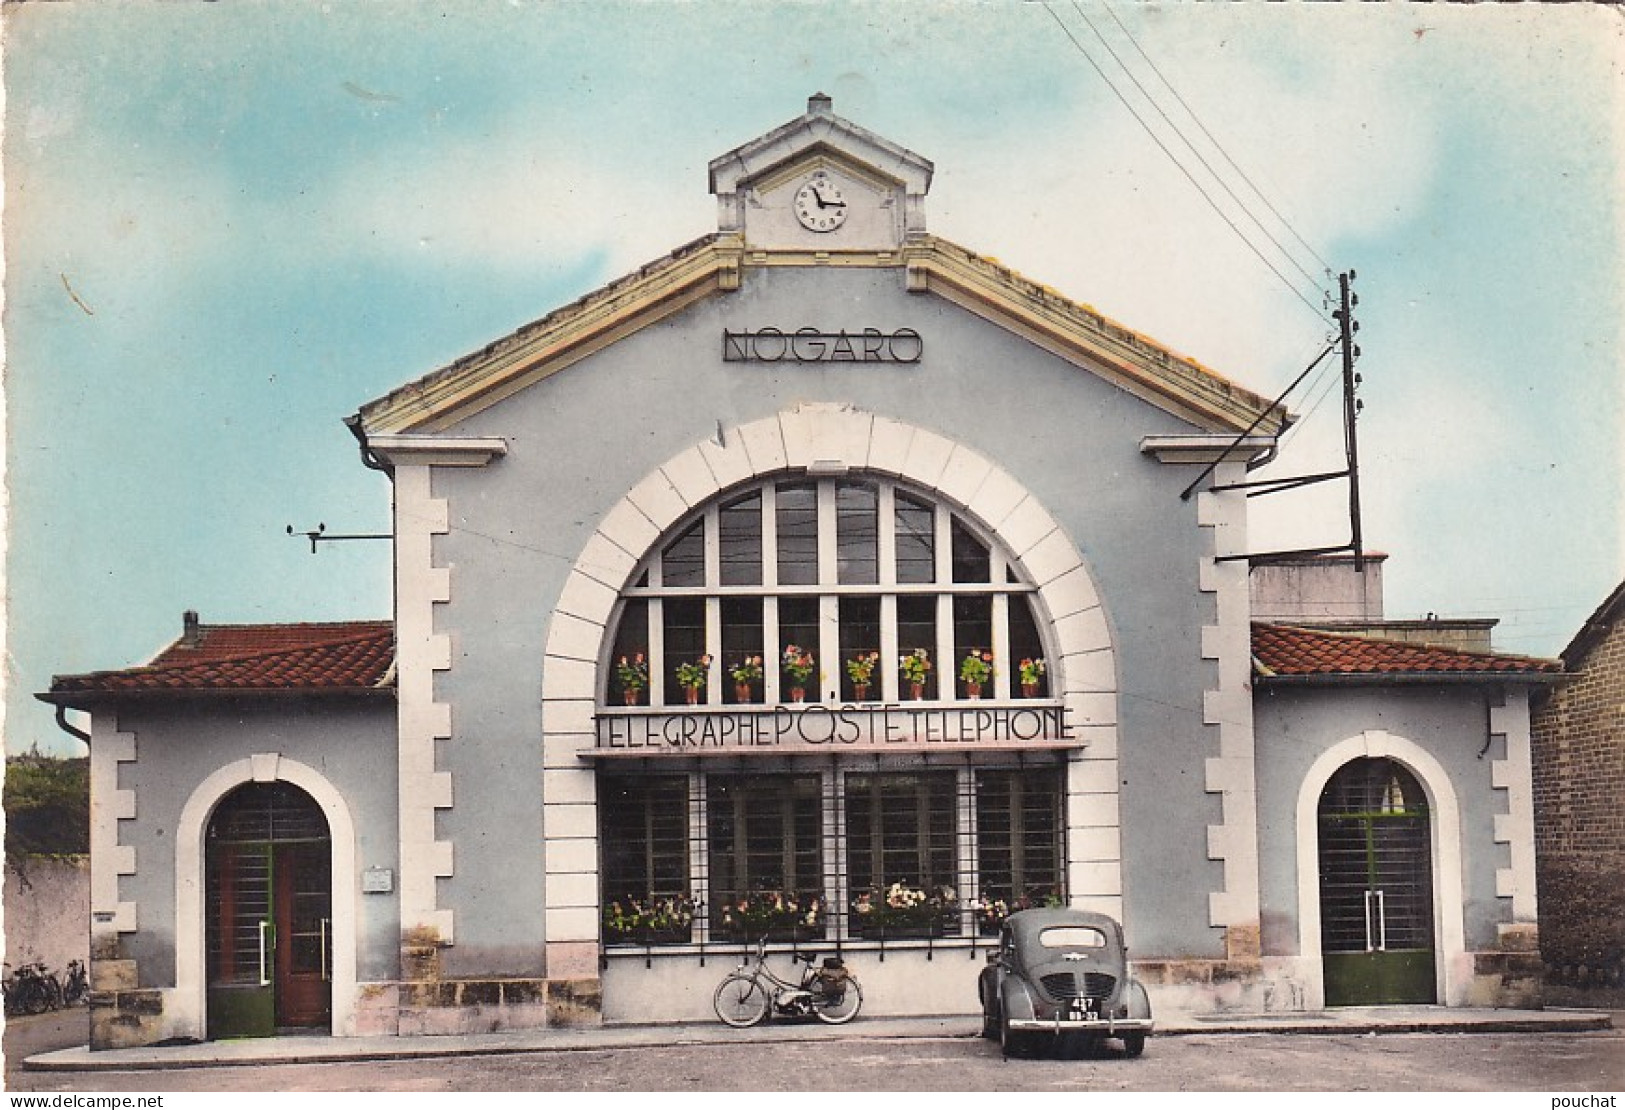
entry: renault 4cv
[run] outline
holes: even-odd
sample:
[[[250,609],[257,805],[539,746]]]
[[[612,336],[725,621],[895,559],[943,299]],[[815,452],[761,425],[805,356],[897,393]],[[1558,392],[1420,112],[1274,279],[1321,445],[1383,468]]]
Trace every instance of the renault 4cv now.
[[[1001,923],[998,949],[990,953],[977,981],[983,1016],[982,1036],[1000,1041],[1004,1056],[1015,1056],[1046,1047],[1094,1053],[1109,1039],[1120,1039],[1126,1056],[1139,1057],[1154,1026],[1149,999],[1143,986],[1129,974],[1121,925],[1109,915],[1081,910],[1051,908],[1025,910],[1010,914]]]

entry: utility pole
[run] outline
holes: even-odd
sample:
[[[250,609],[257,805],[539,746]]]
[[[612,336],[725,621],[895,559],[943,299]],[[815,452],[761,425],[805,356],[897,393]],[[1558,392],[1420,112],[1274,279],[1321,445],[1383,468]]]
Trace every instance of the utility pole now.
[[[1351,544],[1356,574],[1362,572],[1364,564],[1358,464],[1357,421],[1362,404],[1356,397],[1356,388],[1362,378],[1354,371],[1355,360],[1360,352],[1352,339],[1359,329],[1358,322],[1353,319],[1352,308],[1358,304],[1358,296],[1350,290],[1357,273],[1350,270],[1339,275],[1340,307],[1334,314],[1340,325],[1340,342],[1342,354],[1344,394],[1344,424],[1351,530]]]

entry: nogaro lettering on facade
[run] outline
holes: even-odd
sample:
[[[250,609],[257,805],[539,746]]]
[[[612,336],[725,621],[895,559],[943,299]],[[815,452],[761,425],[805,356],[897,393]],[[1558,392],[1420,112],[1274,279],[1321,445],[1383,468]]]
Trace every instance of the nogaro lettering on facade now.
[[[840,331],[829,334],[807,326],[790,333],[771,327],[744,331],[725,330],[723,334],[723,361],[785,362],[807,363],[834,362],[911,364],[919,362],[923,353],[923,338],[912,329],[904,328],[887,333],[871,328],[855,332]]]

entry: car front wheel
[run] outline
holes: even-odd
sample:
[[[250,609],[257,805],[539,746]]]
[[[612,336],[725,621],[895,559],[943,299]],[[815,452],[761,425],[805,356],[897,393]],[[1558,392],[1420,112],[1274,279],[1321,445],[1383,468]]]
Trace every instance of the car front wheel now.
[[[1125,1055],[1129,1058],[1136,1058],[1142,1055],[1146,1042],[1146,1035],[1142,1033],[1124,1035],[1123,1040]]]
[[[1001,1018],[998,1024],[999,1037],[1002,1053],[1007,1058],[1019,1058],[1027,1055],[1028,1043],[1026,1036],[1013,1030],[1007,1018]]]

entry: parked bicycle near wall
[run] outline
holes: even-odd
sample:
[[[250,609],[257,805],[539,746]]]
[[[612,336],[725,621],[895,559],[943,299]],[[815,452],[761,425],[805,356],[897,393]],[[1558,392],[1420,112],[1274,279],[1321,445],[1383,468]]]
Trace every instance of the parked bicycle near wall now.
[[[79,1005],[88,1001],[89,989],[85,967],[82,961],[75,959],[70,961],[63,978],[60,992],[62,1005],[69,1006]]]
[[[62,1003],[62,987],[55,977],[49,974],[41,962],[20,966],[14,973],[3,980],[4,1011],[9,1017],[24,1014],[37,1014],[60,1007]]]
[[[792,983],[776,975],[766,964],[766,936],[755,945],[754,955],[747,951],[737,968],[720,983],[713,997],[714,1009],[722,1022],[736,1028],[755,1026],[771,1014],[787,1017],[815,1016],[828,1024],[843,1024],[856,1016],[862,1004],[861,987],[839,956],[826,957],[818,967],[818,956],[810,953],[793,953],[794,961],[803,965],[799,982]]]

